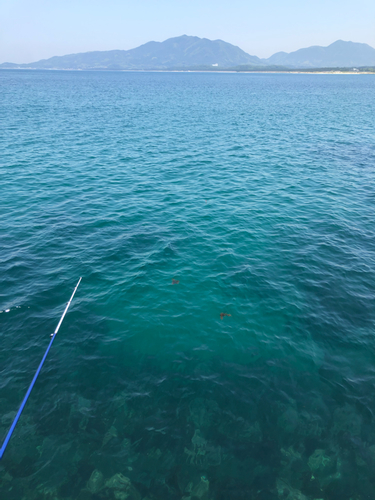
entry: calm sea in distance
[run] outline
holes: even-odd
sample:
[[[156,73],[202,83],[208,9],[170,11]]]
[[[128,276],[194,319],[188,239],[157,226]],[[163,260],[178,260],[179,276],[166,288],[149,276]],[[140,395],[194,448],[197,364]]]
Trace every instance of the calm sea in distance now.
[[[375,499],[375,77],[371,75],[338,75],[0,71],[0,439],[5,436],[79,277],[83,278],[0,465],[0,499],[9,500],[369,500]]]

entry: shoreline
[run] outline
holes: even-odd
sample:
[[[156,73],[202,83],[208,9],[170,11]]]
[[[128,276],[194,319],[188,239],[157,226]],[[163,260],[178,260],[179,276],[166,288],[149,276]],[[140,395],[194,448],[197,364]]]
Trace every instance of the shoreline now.
[[[238,74],[302,74],[333,75],[375,75],[375,71],[356,71],[324,70],[320,71],[316,70],[311,71],[307,70],[259,70],[236,70],[232,69],[224,70],[194,69],[123,69],[91,68],[84,69],[62,68],[0,68],[0,71],[47,71],[90,72],[113,72],[156,73],[216,73],[223,74],[227,73]]]

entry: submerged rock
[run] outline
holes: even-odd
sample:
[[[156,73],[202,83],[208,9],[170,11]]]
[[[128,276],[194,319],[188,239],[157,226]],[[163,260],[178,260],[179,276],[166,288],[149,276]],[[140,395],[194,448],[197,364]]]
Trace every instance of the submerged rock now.
[[[253,423],[246,422],[243,427],[242,431],[240,433],[239,437],[248,441],[251,443],[259,443],[262,441],[263,435],[258,421],[257,421]]]
[[[208,466],[215,466],[220,465],[221,461],[221,446],[214,446],[208,443],[206,439],[202,435],[200,430],[196,428],[192,441],[193,449],[184,448],[184,452],[188,457],[187,459],[190,464],[200,466],[201,468],[205,468]]]
[[[121,448],[127,453],[129,453],[131,452],[131,448],[132,444],[130,439],[128,438],[124,438],[121,444]]]
[[[324,427],[322,419],[317,414],[306,412],[308,411],[304,411],[299,414],[300,424],[300,434],[307,437],[312,438],[320,438],[324,431]]]
[[[117,473],[108,480],[105,484],[105,488],[112,490],[114,498],[117,500],[141,500],[141,496],[139,493],[131,483],[130,479],[120,473]]]
[[[293,408],[289,408],[283,412],[281,416],[278,419],[277,424],[279,428],[283,430],[287,434],[293,434],[297,431],[299,424],[299,419],[298,412]]]
[[[129,487],[131,483],[130,479],[128,477],[124,476],[120,473],[118,473],[114,475],[105,483],[106,488],[112,489],[127,490]]]
[[[37,487],[38,498],[45,500],[59,500],[57,488],[50,486],[41,485]]]
[[[278,418],[277,423],[279,428],[285,436],[287,441],[292,435],[297,435],[303,438],[310,438],[319,439],[327,428],[322,417],[316,412],[315,407],[318,405],[314,405],[313,411],[307,411],[306,409],[298,410],[296,401],[292,400],[290,406],[283,405],[279,405],[279,411],[282,412]],[[318,409],[323,413],[323,409],[319,408]]]
[[[7,472],[5,472],[4,476],[3,474],[0,480],[6,482],[11,482],[13,480],[13,476]]]
[[[77,395],[70,409],[70,413],[68,423],[69,426],[74,428],[78,427],[78,430],[85,431],[89,423],[89,419],[93,413],[93,406],[91,401],[81,396]]]
[[[366,459],[367,457],[366,463],[368,463],[371,467],[375,467],[375,445],[371,445],[366,451],[365,453]]]
[[[301,460],[301,453],[293,448],[292,446],[291,446],[286,449],[282,448],[281,449],[282,460],[281,464],[285,465],[289,464],[297,460]]]
[[[215,426],[215,431],[221,434],[226,439],[240,440],[241,442],[246,441],[250,443],[256,444],[261,442],[263,438],[263,435],[261,427],[259,423],[256,419],[256,409],[254,408],[247,411],[247,419],[246,419],[239,415],[235,414],[230,411],[225,411],[221,413],[216,425]]]
[[[219,410],[218,404],[214,401],[201,398],[195,398],[190,404],[190,416],[191,420],[196,428],[201,429],[207,428],[212,425],[215,417]]]
[[[279,478],[287,484],[294,489],[299,490],[303,486],[306,476],[310,475],[310,470],[309,470],[305,460],[303,460],[303,453],[300,452],[304,450],[300,450],[300,451],[291,446],[286,449],[283,448],[280,450],[281,454],[281,467],[279,474]]]
[[[92,500],[93,497],[91,493],[86,489],[82,490],[81,490],[76,499],[77,500]]]
[[[342,432],[350,434],[352,436],[359,436],[361,433],[362,418],[355,410],[354,408],[347,403],[344,407],[335,409],[333,417],[334,423],[332,430],[332,434],[336,435]]]
[[[117,438],[118,436],[117,429],[113,426],[111,426],[104,436],[102,444],[102,446],[104,446],[110,441],[114,438]]]
[[[134,430],[137,420],[140,416],[140,414],[135,412],[128,404],[128,396],[126,392],[121,392],[116,395],[113,399],[110,406],[108,414],[115,416],[115,420],[113,421],[113,425],[116,429],[120,429],[125,433],[127,437],[130,437]]]
[[[99,470],[95,469],[92,473],[87,483],[87,490],[91,493],[95,494],[99,492],[102,488],[104,484],[104,479],[103,475]]]
[[[200,430],[198,429],[196,429],[193,436],[192,441],[191,439],[194,449],[197,450],[205,450],[207,445],[207,441],[206,440],[202,435]]]
[[[319,474],[324,475],[332,473],[335,469],[336,461],[335,457],[327,455],[323,449],[316,449],[313,453],[308,460],[308,465],[312,473],[315,475]]]
[[[206,462],[207,466],[217,466],[221,464],[221,446],[209,446],[207,452],[206,458]]]
[[[202,476],[200,482],[196,485],[193,488],[191,494],[192,500],[196,499],[203,500],[207,499],[208,497],[209,487],[209,483],[208,479],[204,476]]]
[[[300,491],[294,488],[293,488],[282,479],[278,478],[276,482],[276,486],[279,499],[282,500],[308,500],[306,496]]]
[[[77,396],[76,404],[75,405],[76,411],[86,416],[89,416],[91,412],[92,408],[92,402],[89,400],[81,396]]]

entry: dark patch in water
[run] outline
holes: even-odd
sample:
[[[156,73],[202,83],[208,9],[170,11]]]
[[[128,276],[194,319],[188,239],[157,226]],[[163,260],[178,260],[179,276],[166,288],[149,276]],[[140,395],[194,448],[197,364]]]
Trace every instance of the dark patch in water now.
[[[222,312],[221,314],[220,312],[220,318],[222,321],[225,316],[231,317],[231,314]]]

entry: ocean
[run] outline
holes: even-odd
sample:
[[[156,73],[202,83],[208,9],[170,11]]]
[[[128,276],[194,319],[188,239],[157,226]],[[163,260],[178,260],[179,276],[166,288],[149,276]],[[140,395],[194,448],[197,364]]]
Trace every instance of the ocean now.
[[[375,499],[375,77],[371,75],[260,74],[120,72],[4,71],[0,71],[0,200],[0,438],[5,437],[77,281],[83,278],[0,465],[0,498],[8,500],[371,500]]]

